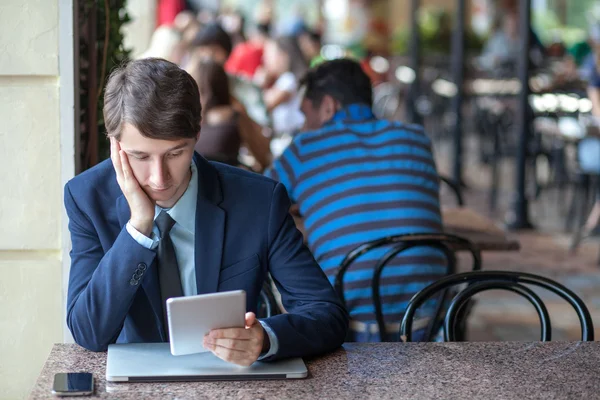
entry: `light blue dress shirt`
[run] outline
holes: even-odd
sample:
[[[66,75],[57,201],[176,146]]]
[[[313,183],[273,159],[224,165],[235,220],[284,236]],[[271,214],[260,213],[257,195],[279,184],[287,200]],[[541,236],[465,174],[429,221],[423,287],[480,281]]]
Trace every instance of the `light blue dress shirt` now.
[[[195,260],[195,222],[198,188],[198,174],[196,165],[192,160],[191,167],[191,176],[189,184],[185,192],[175,205],[168,210],[155,205],[155,219],[164,209],[175,222],[170,232],[180,273],[182,288],[184,296],[197,295]],[[125,227],[133,239],[146,248],[154,249],[159,245],[160,235],[158,228],[155,224],[150,238],[139,232],[128,222]],[[270,327],[264,321],[259,321],[268,335],[270,342],[269,352],[261,356],[259,360],[269,357],[278,351],[278,339]]]

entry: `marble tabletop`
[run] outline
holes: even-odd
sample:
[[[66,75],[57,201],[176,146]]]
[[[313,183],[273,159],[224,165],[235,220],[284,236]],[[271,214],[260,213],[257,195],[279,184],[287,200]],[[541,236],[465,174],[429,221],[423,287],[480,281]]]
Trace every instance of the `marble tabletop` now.
[[[460,343],[384,343],[362,344],[349,343],[331,354],[307,360],[309,375],[305,380],[233,382],[143,383],[106,383],[105,378],[106,353],[94,353],[72,344],[59,344],[55,345],[30,395],[31,399],[52,398],[51,389],[53,375],[58,372],[93,372],[96,383],[94,398],[111,399],[314,399],[520,399],[590,399],[600,397],[600,380],[597,375],[600,364],[600,342],[464,342]]]

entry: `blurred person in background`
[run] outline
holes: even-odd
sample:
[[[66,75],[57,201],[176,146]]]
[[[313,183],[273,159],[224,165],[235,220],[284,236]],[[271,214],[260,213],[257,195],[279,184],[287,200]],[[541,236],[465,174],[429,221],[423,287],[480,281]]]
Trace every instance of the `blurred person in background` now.
[[[248,79],[253,79],[257,70],[261,67],[263,58],[264,47],[269,38],[270,25],[260,24],[250,29],[249,38],[246,42],[241,43],[235,46],[230,56],[225,64],[225,70],[230,74],[242,77]]]
[[[495,29],[485,44],[480,59],[480,64],[484,69],[491,70],[496,68],[503,64],[515,64],[518,57],[519,51],[518,21],[515,14],[510,13],[502,17],[499,17],[495,24]]]
[[[178,14],[173,23],[173,28],[179,32],[181,40],[179,42],[175,47],[172,54],[173,61],[180,66],[185,66],[190,57],[189,50],[190,52],[192,41],[201,29],[201,25],[197,18],[195,13],[189,10],[187,10]]]
[[[186,9],[186,4],[185,0],[158,0],[157,15],[157,27],[164,26],[162,25],[170,26],[173,24],[178,14]]]
[[[273,129],[276,135],[292,135],[304,125],[304,116],[300,110],[299,81],[307,71],[308,65],[300,48],[296,36],[284,36],[267,42],[264,52],[264,66],[266,75],[275,81],[273,85],[264,91],[264,100],[267,110],[271,113]]]
[[[263,0],[256,5],[253,19],[255,23],[248,30],[248,40],[235,46],[230,56],[225,65],[226,73],[254,81],[257,71],[261,70],[265,44],[269,40],[271,32],[272,23],[272,1],[268,0]],[[260,85],[261,80],[257,79]]]
[[[321,53],[322,41],[321,34],[315,30],[312,30],[305,26],[300,31],[298,35],[298,42],[306,61],[309,66],[314,66],[324,60],[320,54]]]
[[[220,24],[215,21],[204,26],[197,34],[192,42],[192,57],[197,60],[204,59],[211,59],[224,66],[233,48],[233,44],[231,38],[228,33],[224,30]]]
[[[172,62],[176,62],[175,57],[175,50],[181,41],[181,37],[178,31],[174,27],[163,25],[160,26],[153,32],[149,48],[137,57],[138,59],[149,58],[161,58]]]
[[[289,146],[265,174],[284,184],[292,201],[296,203],[303,218],[309,248],[332,283],[340,265],[347,253],[365,242],[393,235],[420,233],[440,233],[442,228],[439,198],[439,182],[429,139],[421,127],[376,118],[372,111],[373,94],[370,80],[358,63],[349,59],[339,59],[322,63],[308,72],[302,82],[303,89],[302,110],[306,118],[306,130],[297,134]],[[405,252],[390,263],[382,275],[382,302],[388,333],[398,335],[400,321],[409,300],[416,292],[446,274],[445,259],[439,251],[429,248],[416,248]],[[349,341],[377,341],[381,339],[375,320],[371,286],[374,265],[388,249],[384,248],[372,251],[357,259],[345,275],[345,296],[351,319]],[[426,313],[414,329],[419,341],[434,315],[434,304],[426,304],[422,310]]]
[[[201,132],[195,148],[198,153],[210,160],[222,162],[232,165],[240,165],[239,155],[242,144],[246,147],[259,165],[255,168],[261,170],[271,162],[271,156],[269,148],[269,140],[259,131],[252,129],[252,124],[246,114],[238,112],[233,106],[229,88],[228,78],[222,66],[214,61],[209,59],[200,61],[187,71],[198,84],[203,115]]]
[[[235,47],[236,46],[246,41],[245,32],[246,25],[246,21],[243,15],[239,11],[231,10],[223,10],[217,18],[220,24],[223,28],[230,36]]]
[[[195,12],[188,10],[186,10],[179,13],[175,18],[172,25],[176,30],[182,34],[193,25],[199,25],[199,20],[198,22]]]
[[[500,14],[496,22],[494,31],[484,46],[482,53],[478,60],[481,67],[485,70],[492,71],[501,68],[506,75],[514,75],[516,72],[517,62],[520,55],[520,42],[519,21],[517,12],[512,9]],[[536,68],[542,65],[544,61],[545,50],[537,35],[530,29],[532,37],[531,41],[530,56],[532,66]]]
[[[214,22],[203,27],[194,39],[192,43],[191,56],[188,64],[192,67],[199,61],[205,59],[210,59],[224,66],[229,58],[232,50],[233,45],[230,36],[218,23]],[[269,123],[267,111],[262,98],[262,91],[250,81],[229,74],[229,83],[230,91],[233,97],[233,104],[240,112],[247,113],[255,123],[266,127]],[[257,125],[254,129],[261,129]]]

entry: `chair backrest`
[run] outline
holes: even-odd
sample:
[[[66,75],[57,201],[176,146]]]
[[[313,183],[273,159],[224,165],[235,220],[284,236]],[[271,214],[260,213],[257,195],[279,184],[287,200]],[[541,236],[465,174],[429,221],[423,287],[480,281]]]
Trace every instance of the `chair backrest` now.
[[[257,309],[257,318],[268,318],[276,315],[281,314],[281,312],[278,305],[272,290],[271,285],[270,278],[264,282],[259,297]]]
[[[458,236],[440,233],[422,233],[390,236],[364,243],[348,253],[340,265],[334,280],[334,288],[345,308],[346,304],[343,284],[345,274],[354,261],[359,257],[372,250],[386,246],[395,245],[375,264],[372,282],[372,293],[375,312],[381,339],[384,340],[386,334],[385,323],[382,310],[380,291],[380,284],[382,271],[397,255],[409,249],[419,247],[431,247],[441,250],[445,255],[447,262],[447,275],[454,274],[456,269],[456,259],[453,251],[460,250],[466,250],[470,252],[473,258],[473,270],[481,270],[481,254],[478,248],[468,240]],[[434,322],[441,312],[443,306],[442,301],[438,301],[438,305],[435,315]],[[427,336],[431,336],[433,332],[432,328]],[[444,292],[439,298],[445,297]]]
[[[444,323],[444,336],[446,341],[454,341],[456,336],[457,316],[464,305],[473,295],[486,290],[499,289],[512,291],[526,298],[535,307],[541,322],[541,341],[551,341],[551,329],[550,318],[546,308],[540,298],[532,291],[524,285],[532,285],[546,289],[556,294],[573,306],[579,318],[582,332],[582,341],[594,341],[593,323],[589,311],[581,299],[573,292],[561,284],[550,279],[533,274],[508,271],[474,271],[457,274],[440,279],[418,292],[410,301],[403,318],[400,335],[407,341],[411,341],[412,335],[412,323],[416,310],[426,301],[440,291],[448,289],[453,286],[465,283],[469,284],[466,289],[456,295],[449,306]]]
[[[465,205],[464,198],[462,194],[462,190],[459,183],[452,179],[443,175],[439,175],[440,184],[441,183],[445,184],[453,193],[456,198],[457,204],[461,207]]]

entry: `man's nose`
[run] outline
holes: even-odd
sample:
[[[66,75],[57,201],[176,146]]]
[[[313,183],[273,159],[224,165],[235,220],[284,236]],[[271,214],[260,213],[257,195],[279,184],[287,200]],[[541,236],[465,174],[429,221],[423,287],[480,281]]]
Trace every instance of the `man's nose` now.
[[[158,189],[164,188],[169,180],[168,170],[164,164],[164,160],[157,160],[152,167],[151,176],[151,180],[152,186]]]

